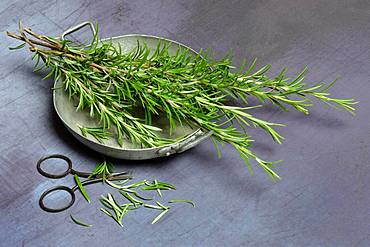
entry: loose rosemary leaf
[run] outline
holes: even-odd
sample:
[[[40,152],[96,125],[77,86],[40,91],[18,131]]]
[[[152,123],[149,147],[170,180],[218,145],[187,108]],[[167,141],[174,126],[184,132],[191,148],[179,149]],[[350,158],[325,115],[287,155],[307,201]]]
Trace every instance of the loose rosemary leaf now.
[[[110,217],[114,217],[113,216],[110,212],[103,208],[100,208],[101,211]]]
[[[169,210],[167,210],[169,209],[165,210],[159,214],[156,218],[154,218],[151,224],[154,224],[160,220]]]
[[[121,189],[125,188],[125,187],[118,185],[108,180],[105,181],[105,182],[112,187],[116,189]]]
[[[115,183],[117,185],[123,185],[130,181],[130,179],[126,179]]]
[[[144,197],[139,194],[135,191],[132,191],[134,192],[130,192],[132,193],[138,198],[140,199],[150,201],[148,200],[153,200],[153,198],[150,198]]]
[[[91,227],[92,225],[84,223],[79,220],[75,218],[71,215],[70,216],[71,220],[76,224],[84,227]]]
[[[121,195],[122,195],[128,200],[136,206],[136,205],[140,205],[144,204],[143,202],[138,200],[133,197],[128,193],[127,192],[119,191]]]
[[[15,47],[9,47],[9,50],[15,50],[23,48],[26,44],[27,43],[24,43]]]
[[[193,201],[189,200],[184,200],[174,199],[167,202],[170,203],[186,203],[190,204],[194,207],[195,207],[195,203]]]
[[[163,210],[163,208],[159,206],[148,204],[143,204],[144,207],[153,209],[162,210]]]
[[[143,190],[156,190],[159,196],[162,197],[162,193],[161,190],[175,190],[176,188],[175,186],[168,183],[166,183],[158,181],[156,179],[151,183],[146,182],[144,183],[148,186],[142,187],[140,188]]]
[[[158,189],[156,189],[159,196],[162,197],[162,194],[160,188],[158,188],[158,183],[156,179],[155,178],[154,183],[157,188]]]
[[[147,180],[145,180],[135,183],[133,183],[129,185],[125,186],[128,188],[136,188],[141,186],[147,183]]]
[[[89,203],[90,203],[90,199],[87,193],[80,180],[78,176],[76,175],[74,175],[74,179],[80,191],[84,197],[87,201]]]
[[[157,201],[156,200],[156,204],[162,208],[163,210],[167,210],[171,207],[165,206],[159,202]]]

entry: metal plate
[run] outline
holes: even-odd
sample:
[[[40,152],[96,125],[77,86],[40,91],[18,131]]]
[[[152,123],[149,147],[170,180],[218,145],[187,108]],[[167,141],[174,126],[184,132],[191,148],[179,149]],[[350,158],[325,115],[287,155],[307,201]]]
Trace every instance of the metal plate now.
[[[136,147],[126,139],[121,148],[114,138],[107,140],[102,144],[91,136],[84,137],[79,130],[78,125],[92,127],[100,125],[97,120],[89,116],[88,111],[82,111],[76,112],[76,102],[70,101],[66,92],[61,88],[62,84],[61,80],[55,82],[53,97],[54,107],[58,115],[64,124],[73,135],[81,142],[85,145],[94,150],[105,155],[121,159],[140,160],[149,159],[164,156],[168,156],[172,154],[182,152],[194,146],[209,136],[211,132],[206,132],[196,127],[187,125],[179,126],[170,135],[168,122],[165,116],[153,120],[153,125],[164,129],[160,136],[173,139],[179,139],[176,143],[169,145],[159,147],[147,148]],[[159,41],[163,43],[170,43],[169,53],[175,55],[178,49],[188,49],[195,54],[197,54],[194,50],[180,43],[155,36],[131,34],[102,40],[102,42],[112,41],[115,44],[120,43],[123,52],[128,53],[137,47],[137,41],[147,44],[151,51],[155,50]]]

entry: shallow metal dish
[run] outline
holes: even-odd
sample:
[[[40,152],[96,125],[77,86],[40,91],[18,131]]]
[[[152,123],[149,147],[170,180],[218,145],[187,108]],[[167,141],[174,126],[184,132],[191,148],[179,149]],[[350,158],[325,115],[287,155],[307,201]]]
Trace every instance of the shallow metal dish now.
[[[55,82],[53,96],[54,107],[59,117],[70,132],[81,142],[85,145],[94,150],[105,155],[121,159],[138,160],[142,160],[171,155],[175,153],[180,153],[193,147],[211,135],[211,133],[190,125],[178,126],[173,132],[171,136],[169,134],[169,125],[165,116],[157,119],[152,124],[163,129],[162,137],[176,139],[185,136],[173,144],[164,146],[149,148],[136,148],[127,140],[125,140],[122,147],[118,145],[115,139],[106,140],[104,143],[100,143],[91,136],[84,137],[81,133],[77,125],[88,126],[98,126],[98,121],[90,117],[87,111],[82,111],[76,112],[75,104],[69,100],[67,93],[61,87],[62,81],[60,80]],[[194,50],[178,42],[163,38],[149,35],[133,34],[120,36],[102,40],[103,42],[111,41],[114,43],[120,43],[123,52],[129,52],[137,46],[137,40],[141,43],[146,43],[151,50],[154,50],[159,42],[170,43],[171,45],[169,52],[175,54],[178,48],[183,48],[188,49],[197,54]],[[63,33],[62,38],[67,35],[85,26],[89,25],[93,33],[95,33],[94,26],[89,22],[85,22],[72,28]]]

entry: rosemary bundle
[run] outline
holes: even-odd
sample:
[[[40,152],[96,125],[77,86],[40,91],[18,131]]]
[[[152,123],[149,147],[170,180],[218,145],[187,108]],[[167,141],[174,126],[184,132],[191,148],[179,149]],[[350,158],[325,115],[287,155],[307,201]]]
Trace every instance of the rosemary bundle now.
[[[23,42],[20,46],[11,49],[17,49],[28,45],[36,61],[35,70],[51,69],[44,79],[52,77],[56,80],[62,80],[64,88],[70,97],[78,100],[77,110],[88,110],[91,117],[99,119],[101,126],[97,128],[79,126],[83,135],[92,134],[99,142],[112,137],[108,130],[114,127],[118,144],[122,145],[124,137],[133,143],[147,147],[155,147],[175,142],[175,140],[159,137],[161,129],[152,125],[153,117],[164,114],[167,118],[172,130],[183,123],[195,125],[207,131],[212,131],[212,139],[219,152],[218,143],[228,143],[237,150],[253,173],[253,169],[248,160],[253,159],[274,179],[279,178],[274,170],[276,162],[268,162],[256,156],[250,149],[252,140],[247,131],[248,126],[257,127],[269,133],[275,142],[280,143],[284,138],[273,128],[284,125],[262,120],[252,115],[249,110],[262,105],[250,106],[249,97],[257,98],[262,104],[268,101],[286,111],[293,108],[305,114],[309,113],[308,109],[312,105],[312,99],[316,99],[336,108],[342,108],[353,113],[356,102],[352,99],[343,99],[331,97],[329,89],[335,82],[309,85],[304,82],[306,69],[293,78],[287,78],[285,68],[275,77],[267,76],[270,64],[257,69],[255,59],[248,67],[245,63],[238,68],[234,67],[230,53],[220,60],[212,59],[208,52],[200,51],[196,57],[187,49],[179,48],[175,55],[169,54],[169,45],[160,42],[154,51],[149,49],[147,45],[138,43],[136,48],[130,52],[124,52],[119,44],[108,42],[100,42],[98,35],[94,36],[91,44],[84,46],[65,40],[36,33],[29,28],[24,28],[20,23],[19,34],[7,32],[7,35]],[[140,107],[145,115],[138,118],[135,113]],[[242,101],[243,105],[234,104],[237,100]],[[40,59],[44,63],[39,66]]]

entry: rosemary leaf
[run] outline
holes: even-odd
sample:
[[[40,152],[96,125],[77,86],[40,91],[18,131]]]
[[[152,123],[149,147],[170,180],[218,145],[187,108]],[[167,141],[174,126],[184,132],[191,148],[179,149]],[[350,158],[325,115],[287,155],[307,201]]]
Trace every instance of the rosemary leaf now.
[[[9,50],[15,50],[23,48],[26,44],[27,43],[24,43],[15,47],[9,47]]]
[[[71,215],[70,216],[71,220],[76,224],[84,227],[91,227],[92,225],[84,223],[79,220],[75,218]]]
[[[193,201],[189,200],[182,200],[174,199],[167,202],[170,203],[188,203],[192,205],[194,207],[195,207],[195,203]]]
[[[105,181],[105,182],[112,187],[116,189],[124,189],[125,187],[120,186],[108,180]]]
[[[145,200],[149,200],[147,201],[152,200],[154,199],[152,198],[147,198],[142,196],[135,191],[132,191],[134,192],[130,192],[132,193],[137,197],[140,199]]]
[[[157,189],[156,189],[159,196],[162,197],[162,195],[161,190],[157,187]],[[158,183],[156,179],[155,178],[154,183],[155,185],[158,186]]]
[[[113,217],[113,215],[105,209],[104,208],[100,208],[101,211],[107,215],[111,217]]]
[[[126,179],[115,183],[117,185],[123,185],[130,181],[130,179]]]
[[[156,204],[162,208],[164,210],[166,210],[170,208],[170,207],[165,206],[159,202],[157,201],[156,200]]]
[[[128,193],[127,192],[119,191],[121,195],[122,195],[132,203],[136,206],[136,204],[140,205],[144,204],[143,202],[138,200],[133,197]]]
[[[74,179],[80,191],[88,203],[90,203],[90,199],[87,193],[80,180],[78,176],[76,175],[74,175]]]
[[[154,218],[151,224],[154,224],[160,220],[169,210],[167,210],[169,209],[165,210],[159,214],[156,218]]]
[[[162,210],[164,209],[162,207],[149,204],[143,204],[144,207],[153,209]]]

